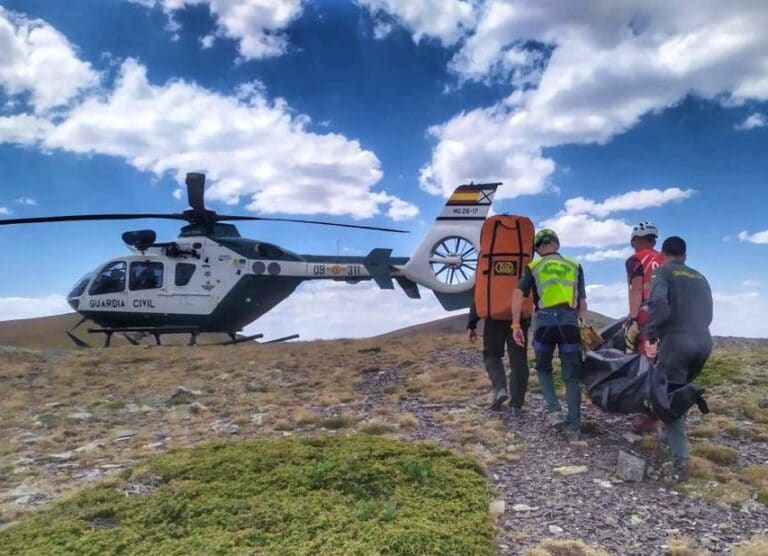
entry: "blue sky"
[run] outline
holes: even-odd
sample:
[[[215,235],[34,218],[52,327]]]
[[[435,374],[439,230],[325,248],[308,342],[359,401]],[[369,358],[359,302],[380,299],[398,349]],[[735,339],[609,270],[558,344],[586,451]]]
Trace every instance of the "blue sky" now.
[[[382,245],[408,256],[452,188],[469,179],[505,181],[494,210],[523,214],[559,230],[568,253],[583,259],[593,308],[619,316],[626,304],[623,268],[630,225],[639,220],[652,219],[665,235],[678,234],[688,239],[691,264],[707,274],[716,293],[716,333],[768,336],[766,289],[768,219],[762,203],[767,175],[768,101],[768,7],[741,1],[681,3],[617,1],[610,11],[599,2],[542,6],[532,0],[413,0],[276,0],[265,7],[255,0],[80,0],[71,6],[50,0],[0,0],[0,218],[88,212],[179,211],[187,205],[177,190],[186,170],[206,170],[210,179],[208,202],[218,212],[301,215],[408,228],[410,236],[281,225],[241,225],[242,234],[274,242],[300,253],[361,254]],[[78,276],[125,250],[119,236],[131,223],[6,226],[0,232],[6,271],[0,274],[0,319],[48,314],[65,309],[62,297]],[[279,333],[302,332],[306,338],[373,333],[445,314],[426,291],[422,302],[362,285],[310,284],[255,326]],[[153,227],[164,239],[176,235],[174,223],[142,221],[136,227]],[[370,303],[381,307],[381,316],[350,326]]]

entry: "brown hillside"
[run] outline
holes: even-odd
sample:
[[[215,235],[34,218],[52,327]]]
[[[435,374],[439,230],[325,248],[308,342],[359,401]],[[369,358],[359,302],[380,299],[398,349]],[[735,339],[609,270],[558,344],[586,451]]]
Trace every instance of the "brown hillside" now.
[[[464,313],[428,322],[404,328],[390,332],[381,336],[388,337],[405,337],[417,334],[433,334],[438,335],[463,334],[466,329],[468,316],[465,311]],[[599,328],[615,320],[602,314],[590,311],[588,314],[588,320],[594,325]],[[482,321],[479,325],[480,330],[482,330]]]

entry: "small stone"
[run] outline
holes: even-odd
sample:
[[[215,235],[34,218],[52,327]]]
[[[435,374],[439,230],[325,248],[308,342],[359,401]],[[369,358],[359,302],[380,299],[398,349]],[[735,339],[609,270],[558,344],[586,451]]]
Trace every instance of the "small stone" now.
[[[116,432],[115,436],[117,440],[126,439],[135,436],[139,433],[137,431],[133,429],[123,429],[125,430],[120,430]]]
[[[620,449],[615,472],[617,477],[625,481],[641,482],[644,478],[646,469],[646,463],[645,459]]]
[[[77,411],[79,412],[74,412],[67,415],[67,419],[75,421],[88,421],[92,419],[93,415],[86,411]]]
[[[631,433],[626,433],[622,435],[622,436],[625,440],[631,444],[634,444],[641,441],[642,440],[642,436],[637,434]]]
[[[599,486],[602,488],[613,488],[613,484],[609,481],[597,479],[592,480]]]
[[[21,457],[13,462],[14,467],[15,466],[21,466],[28,465],[34,463],[34,459],[27,457]]]
[[[506,504],[504,500],[495,500],[490,503],[489,508],[489,512],[491,516],[496,517],[504,513],[506,508]]]
[[[707,537],[703,537],[700,542],[701,546],[706,549],[711,550],[715,548],[715,544],[712,540]]]
[[[165,401],[166,405],[170,406],[183,405],[192,403],[195,399],[201,395],[200,391],[190,389],[186,387],[179,385],[171,396]]]
[[[617,519],[611,516],[606,516],[604,519],[605,524],[611,527],[617,527],[619,523]]]
[[[530,505],[524,504],[515,504],[511,509],[515,512],[528,512],[536,510],[537,508],[529,506]]]
[[[632,527],[636,527],[644,523],[644,520],[639,516],[635,514],[632,514],[629,519],[629,525]]]
[[[554,468],[553,471],[554,473],[565,477],[574,475],[584,473],[588,471],[588,467],[583,465],[578,466],[565,466]]]
[[[197,415],[203,412],[208,410],[207,406],[204,405],[198,402],[195,402],[189,405],[189,412],[192,414]]]
[[[75,449],[74,451],[77,453],[91,452],[104,447],[104,443],[98,440],[95,440],[91,442]]]
[[[49,459],[58,462],[65,462],[70,461],[76,458],[77,454],[74,450],[69,450],[64,452],[52,454],[49,455]]]
[[[164,447],[166,443],[162,442],[156,442],[152,443],[146,444],[142,448],[149,449],[159,449]]]
[[[556,525],[549,525],[548,528],[549,533],[553,535],[560,535],[564,533],[564,529]]]
[[[210,425],[209,429],[214,432],[223,432],[229,434],[235,434],[240,431],[240,427],[228,420],[224,419],[219,419]]]
[[[264,413],[252,413],[251,416],[251,422],[259,426],[263,424]]]

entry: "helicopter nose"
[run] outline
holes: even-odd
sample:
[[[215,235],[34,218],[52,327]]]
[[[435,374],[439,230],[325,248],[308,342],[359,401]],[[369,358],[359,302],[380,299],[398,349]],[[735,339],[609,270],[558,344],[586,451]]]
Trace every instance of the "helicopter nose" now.
[[[76,311],[78,310],[79,306],[80,299],[78,298],[71,298],[71,297],[67,299],[68,303],[73,310]]]

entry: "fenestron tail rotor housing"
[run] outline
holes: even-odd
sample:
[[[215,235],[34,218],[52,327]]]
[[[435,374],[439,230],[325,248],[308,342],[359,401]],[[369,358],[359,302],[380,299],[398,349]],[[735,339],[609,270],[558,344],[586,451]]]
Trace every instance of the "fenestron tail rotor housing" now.
[[[477,268],[477,251],[475,245],[469,240],[460,236],[448,236],[435,243],[430,252],[429,263],[435,278],[444,284],[451,286],[472,282]]]

